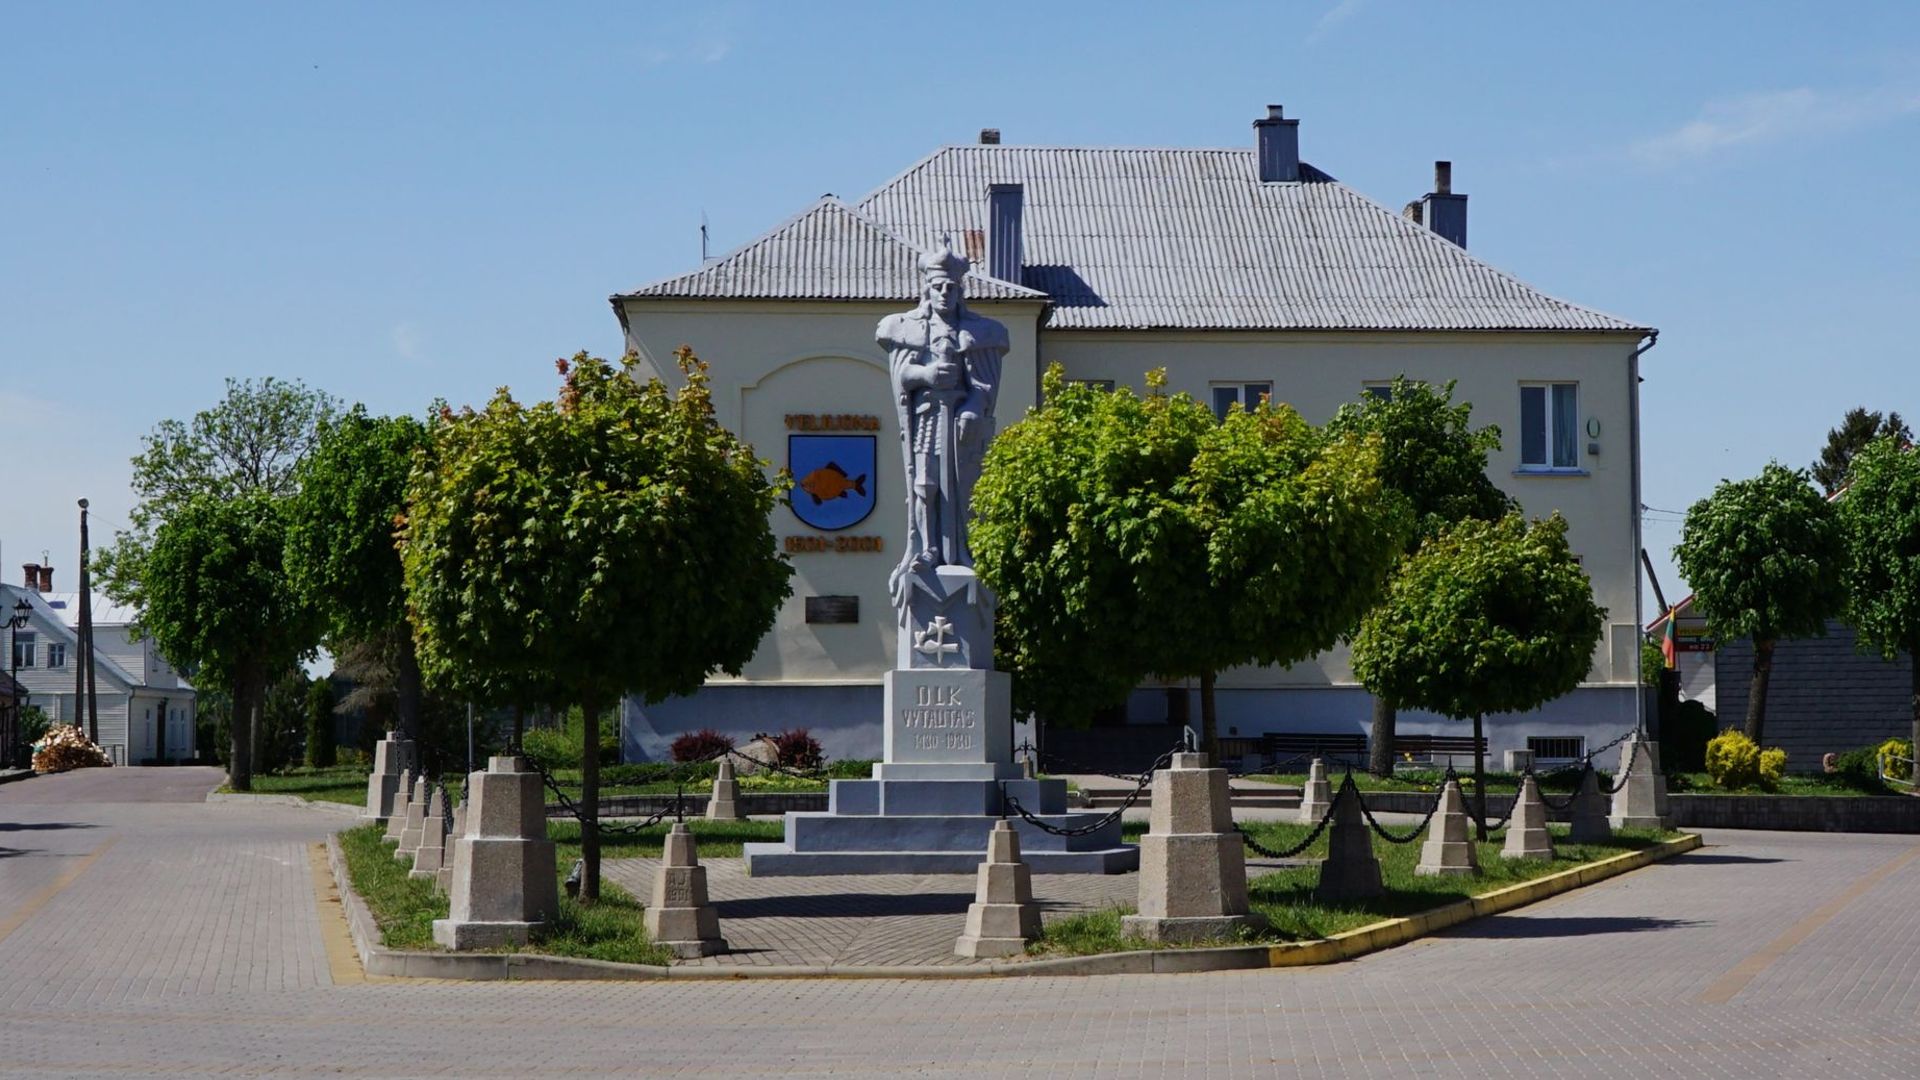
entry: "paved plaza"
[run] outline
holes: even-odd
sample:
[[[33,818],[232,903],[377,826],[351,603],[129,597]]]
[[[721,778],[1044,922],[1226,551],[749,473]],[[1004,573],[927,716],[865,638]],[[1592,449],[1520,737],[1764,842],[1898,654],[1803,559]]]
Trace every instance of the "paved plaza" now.
[[[1920,1065],[1920,841],[1908,836],[1709,832],[1709,848],[1525,909],[1347,964],[1327,968],[1193,975],[965,980],[763,979],[706,983],[431,983],[367,980],[339,946],[340,915],[314,876],[310,846],[345,821],[340,815],[301,807],[199,801],[219,779],[211,770],[109,769],[0,785],[0,1075],[65,1077],[236,1074],[394,1076],[676,1075],[1191,1076],[1690,1076],[1909,1077]],[[805,884],[786,879],[786,897],[805,897]],[[928,886],[943,911],[953,890]]]

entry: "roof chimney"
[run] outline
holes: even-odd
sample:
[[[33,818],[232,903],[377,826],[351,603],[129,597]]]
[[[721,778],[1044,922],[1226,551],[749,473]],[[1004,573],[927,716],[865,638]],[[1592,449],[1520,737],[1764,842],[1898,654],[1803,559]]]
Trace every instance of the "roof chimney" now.
[[[1024,191],[1021,183],[992,183],[988,187],[987,273],[992,277],[1015,284],[1022,284],[1023,213]]]
[[[23,579],[24,587],[32,591],[42,593],[51,589],[50,580],[51,568],[46,568],[48,584],[43,587],[42,576],[43,567],[37,563],[25,563],[23,567]]]
[[[979,145],[999,145],[1001,141],[1001,134],[998,128],[984,128],[979,131]]]
[[[1268,105],[1268,116],[1255,121],[1258,175],[1261,182],[1296,181],[1300,180],[1300,163],[1297,119],[1284,119],[1282,105]]]
[[[1434,190],[1419,201],[1423,204],[1425,223],[1432,231],[1462,248],[1467,247],[1467,195],[1452,193],[1451,163],[1447,161],[1435,161]]]

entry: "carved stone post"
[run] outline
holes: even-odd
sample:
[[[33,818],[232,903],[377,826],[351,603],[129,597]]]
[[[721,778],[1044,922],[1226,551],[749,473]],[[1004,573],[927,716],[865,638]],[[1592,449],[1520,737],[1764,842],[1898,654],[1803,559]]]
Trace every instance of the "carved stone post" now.
[[[385,839],[398,843],[405,825],[407,807],[413,796],[413,774],[410,768],[402,770],[395,782],[396,791],[389,807],[390,812],[386,817]]]
[[[1439,804],[1430,826],[1415,873],[1419,876],[1463,876],[1475,874],[1479,869],[1476,846],[1472,836],[1472,821],[1465,809],[1464,799],[1457,780],[1449,778],[1445,783],[1439,796]]]
[[[1523,776],[1520,790],[1510,816],[1505,840],[1501,853],[1503,858],[1521,858],[1551,860],[1554,856],[1554,849],[1546,821],[1546,807],[1542,799],[1535,778],[1530,774]]]
[[[368,778],[368,796],[363,817],[386,821],[394,816],[396,802],[405,798],[410,792],[402,778],[413,762],[414,744],[397,733],[390,731],[376,744],[373,769]],[[388,838],[395,838],[398,834],[389,831]]]
[[[1322,758],[1314,758],[1311,762],[1307,781],[1303,789],[1297,819],[1301,823],[1311,825],[1318,824],[1332,805],[1331,785],[1327,776],[1326,764]]]
[[[470,774],[465,832],[457,841],[448,918],[433,922],[434,941],[449,949],[461,950],[526,944],[533,926],[552,921],[559,909],[554,843],[547,839],[542,777],[517,756],[491,757],[487,770]]]
[[[1227,936],[1240,929],[1264,926],[1264,920],[1250,912],[1246,881],[1244,841],[1232,823],[1226,770],[1206,767],[1207,757],[1201,753],[1174,753],[1169,766],[1154,773],[1149,832],[1142,838],[1138,914],[1122,918],[1122,933],[1155,941],[1188,941]]]
[[[691,959],[726,951],[727,945],[720,933],[717,912],[709,902],[705,867],[699,865],[694,837],[684,822],[676,822],[666,836],[662,861],[656,870],[652,898],[644,917],[645,928],[655,942],[672,950],[678,958]]]
[[[707,806],[705,816],[710,820],[740,821],[746,817],[738,807],[738,782],[735,777],[730,757],[722,756],[717,767],[717,774]]]
[[[1030,868],[1020,859],[1019,837],[1008,820],[1002,818],[989,834],[987,858],[977,869],[976,901],[969,906],[964,934],[956,941],[956,955],[971,958],[1016,956],[1024,954],[1027,944],[1039,935],[1041,928],[1039,909],[1032,896]]]

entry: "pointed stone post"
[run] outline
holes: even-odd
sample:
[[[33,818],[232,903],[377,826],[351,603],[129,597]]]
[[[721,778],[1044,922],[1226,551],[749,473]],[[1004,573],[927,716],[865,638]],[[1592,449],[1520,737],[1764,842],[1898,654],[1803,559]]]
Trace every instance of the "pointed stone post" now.
[[[1303,789],[1301,801],[1296,819],[1303,824],[1316,825],[1332,805],[1331,785],[1328,779],[1324,759],[1314,758],[1311,762],[1307,781]]]
[[[456,842],[448,918],[433,921],[433,939],[447,949],[462,950],[526,944],[532,927],[553,920],[559,908],[555,847],[547,837],[542,781],[521,756],[491,757],[487,769],[470,774],[464,832]]]
[[[421,840],[414,854],[414,865],[408,876],[413,879],[437,880],[445,859],[446,832],[448,823],[444,789],[436,785],[430,790],[423,820]]]
[[[1466,812],[1464,799],[1457,780],[1449,777],[1439,794],[1437,810],[1432,820],[1415,873],[1419,876],[1463,876],[1478,873],[1477,847],[1472,837],[1472,820]]]
[[[1574,844],[1605,843],[1611,839],[1611,829],[1609,825],[1604,798],[1600,790],[1597,772],[1590,767],[1583,771],[1579,787],[1573,799],[1570,813],[1571,821],[1569,839]]]
[[[726,951],[727,944],[720,934],[717,912],[709,902],[705,867],[699,865],[694,837],[684,822],[676,822],[666,836],[662,862],[656,869],[652,899],[645,913],[644,924],[648,933],[656,943],[668,948],[680,959],[691,959]]]
[[[421,843],[424,834],[430,783],[422,774],[414,780],[413,796],[406,805],[403,826],[394,855],[397,860],[411,860]]]
[[[1250,912],[1246,881],[1244,843],[1231,818],[1226,769],[1208,768],[1205,753],[1173,753],[1169,766],[1153,774],[1149,832],[1140,840],[1141,860],[1137,914],[1122,917],[1122,934],[1158,941],[1190,941],[1227,936],[1240,929],[1264,927],[1264,920]]]
[[[397,790],[386,820],[385,839],[398,842],[405,824],[407,805],[411,802],[413,791],[413,774],[411,768],[402,770],[396,781]]]
[[[1000,820],[989,834],[986,860],[977,869],[976,900],[968,908],[964,934],[957,939],[955,954],[966,958],[991,958],[1023,955],[1028,943],[1039,935],[1041,928],[1039,909],[1032,896],[1030,867],[1021,860],[1018,834],[1007,819]]]
[[[1664,779],[1659,772],[1657,744],[1637,732],[1628,738],[1621,751],[1621,759],[1625,764],[1625,776],[1618,778],[1619,789],[1613,794],[1609,822],[1612,828],[1664,828]]]
[[[1316,902],[1336,902],[1376,897],[1385,894],[1378,862],[1373,852],[1371,833],[1361,811],[1358,790],[1349,784],[1344,784],[1335,796],[1333,817],[1329,826],[1328,854],[1322,864],[1314,895]]]
[[[441,865],[436,876],[436,884],[439,891],[450,894],[454,875],[457,871],[460,849],[456,841],[465,834],[466,804],[463,799],[454,806],[451,817],[451,826],[446,838]]]
[[[369,775],[367,803],[363,817],[383,821],[391,820],[395,813],[396,802],[404,799],[409,792],[402,779],[402,774],[412,766],[414,744],[400,736],[398,732],[388,731],[385,738],[376,743],[373,769]]]
[[[745,816],[738,807],[738,782],[734,774],[731,758],[724,755],[719,761],[711,795],[707,805],[705,817],[710,820],[735,821],[745,820]]]
[[[1533,775],[1529,772],[1523,776],[1519,793],[1511,813],[1501,854],[1503,858],[1516,858],[1551,860],[1554,856],[1554,850],[1546,822],[1546,808]]]

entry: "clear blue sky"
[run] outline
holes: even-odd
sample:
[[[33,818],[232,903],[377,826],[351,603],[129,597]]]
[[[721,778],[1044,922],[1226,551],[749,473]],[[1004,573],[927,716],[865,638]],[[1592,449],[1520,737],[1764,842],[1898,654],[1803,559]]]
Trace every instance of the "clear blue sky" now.
[[[0,423],[11,449],[0,495],[5,580],[46,548],[71,588],[77,495],[93,499],[98,537],[126,519],[126,461],[154,423],[213,403],[226,376],[292,376],[379,411],[422,411],[433,397],[477,403],[503,383],[530,397],[550,393],[555,355],[621,348],[607,294],[695,266],[703,210],[719,251],[750,238],[825,192],[858,197],[931,149],[997,125],[1010,143],[1241,146],[1268,101],[1300,117],[1303,158],[1392,206],[1426,191],[1433,159],[1453,159],[1457,189],[1470,193],[1472,249],[1547,291],[1663,329],[1644,366],[1646,502],[1679,511],[1723,477],[1752,474],[1771,457],[1804,466],[1846,407],[1896,408],[1920,420],[1920,379],[1911,326],[1920,276],[1920,7],[1909,3],[1414,4],[1367,0],[1289,4],[1012,4],[21,4],[9,6],[0,51]],[[1654,512],[1646,537],[1671,594],[1675,518]]]

